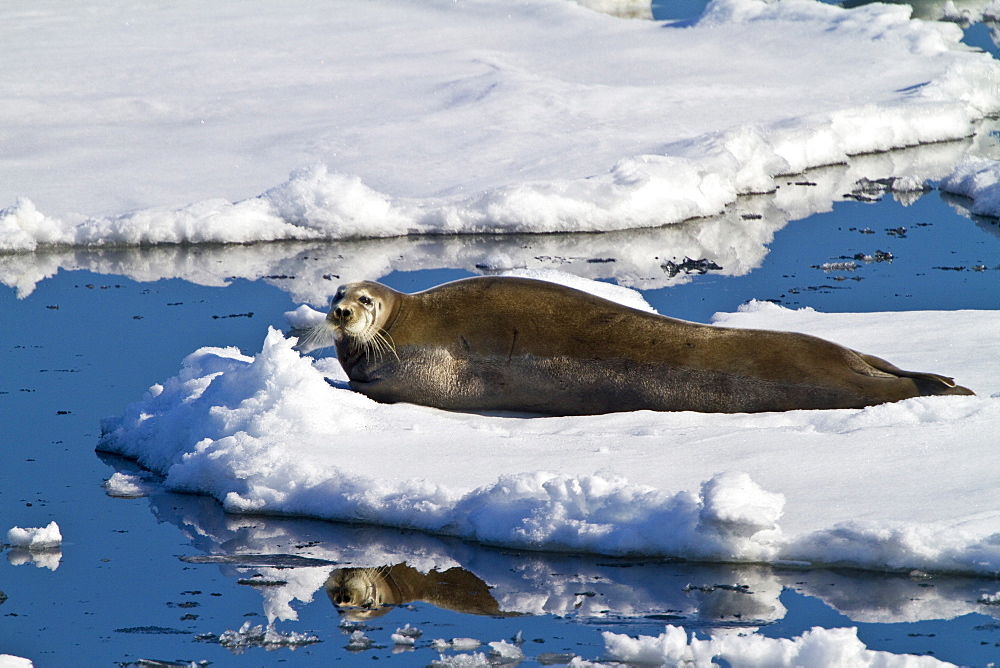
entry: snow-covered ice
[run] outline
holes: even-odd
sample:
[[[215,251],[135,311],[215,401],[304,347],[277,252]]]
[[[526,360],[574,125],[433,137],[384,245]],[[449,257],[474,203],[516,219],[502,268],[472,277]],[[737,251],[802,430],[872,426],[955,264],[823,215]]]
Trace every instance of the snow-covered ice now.
[[[995,442],[989,435],[1000,418],[1000,383],[993,354],[1000,342],[996,311],[828,314],[754,302],[737,313],[717,314],[717,325],[803,331],[889,359],[900,366],[948,373],[979,394],[975,397],[926,397],[862,409],[733,415],[641,412],[587,417],[522,419],[449,413],[407,404],[381,405],[347,389],[345,376],[334,358],[305,358],[291,348],[295,341],[272,329],[259,353],[251,358],[234,349],[204,348],[187,356],[178,375],[152,387],[145,397],[103,424],[102,448],[134,459],[166,477],[166,488],[212,495],[233,512],[278,513],[406,527],[520,548],[747,562],[793,561],[906,571],[996,573],[1000,570],[1000,491],[982,466],[994,457]]]
[[[43,252],[0,254],[0,282],[15,289],[20,299],[29,296],[43,280],[61,271],[79,270],[126,276],[143,283],[173,277],[206,286],[225,286],[236,278],[263,279],[289,292],[296,301],[324,307],[339,278],[377,279],[394,271],[412,271],[427,268],[457,268],[476,273],[497,273],[516,269],[557,269],[587,278],[604,279],[643,290],[683,284],[693,279],[690,271],[665,271],[666,261],[683,262],[685,257],[708,260],[721,268],[712,272],[725,276],[744,276],[763,264],[775,234],[790,222],[828,211],[846,194],[874,180],[892,183],[891,196],[905,204],[920,193],[901,193],[895,188],[898,182],[922,183],[945,179],[965,157],[989,152],[987,136],[851,158],[850,163],[812,170],[804,176],[809,187],[782,187],[768,196],[743,197],[720,215],[662,227],[593,234],[555,235],[505,235],[471,238],[455,234],[321,242],[190,247],[163,245],[144,248],[101,249],[83,253],[77,249],[47,249]]]
[[[6,545],[12,548],[6,555],[8,562],[15,566],[32,564],[39,568],[46,568],[53,571],[57,570],[60,564],[62,556],[61,550],[62,538],[60,529],[56,521],[51,521],[47,526],[36,528],[13,527],[6,534]]]
[[[39,528],[29,528],[13,527],[7,532],[6,543],[12,547],[23,548],[30,550],[48,550],[57,549],[61,546],[62,536],[58,524],[52,520],[47,526]]]
[[[516,3],[379,0],[336,12],[312,3],[242,3],[239,11],[187,1],[86,9],[72,4],[26,12],[14,4],[0,9],[0,38],[7,56],[0,94],[0,127],[7,127],[0,173],[0,249],[18,251],[59,244],[104,246],[287,239],[334,239],[432,233],[586,231],[654,226],[717,213],[740,193],[774,190],[775,176],[845,161],[847,156],[968,136],[981,118],[1000,109],[1000,63],[963,46],[957,24],[911,20],[908,6],[875,4],[848,10],[812,0],[714,0],[695,21],[673,23],[613,18],[564,0],[534,0]]]

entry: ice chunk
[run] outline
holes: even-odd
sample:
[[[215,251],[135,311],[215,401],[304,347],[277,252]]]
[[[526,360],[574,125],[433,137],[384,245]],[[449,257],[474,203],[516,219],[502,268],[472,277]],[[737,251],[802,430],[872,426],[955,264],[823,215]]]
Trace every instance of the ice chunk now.
[[[7,542],[10,546],[25,548],[31,550],[46,550],[58,548],[62,542],[62,537],[59,527],[56,522],[52,521],[44,528],[30,528],[12,527],[7,534]]]

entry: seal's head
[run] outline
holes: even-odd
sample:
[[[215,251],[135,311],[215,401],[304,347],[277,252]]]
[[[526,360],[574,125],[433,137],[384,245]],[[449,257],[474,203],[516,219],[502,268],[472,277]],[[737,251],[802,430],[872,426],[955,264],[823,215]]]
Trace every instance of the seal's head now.
[[[366,343],[376,336],[386,321],[387,311],[385,302],[380,296],[382,286],[370,282],[362,281],[347,284],[339,287],[331,302],[331,306],[326,321],[333,330],[338,340],[344,337],[355,339],[360,343]]]
[[[345,345],[350,349],[364,352],[367,357],[373,352],[394,351],[391,340],[384,329],[395,312],[395,305],[400,294],[385,286],[370,281],[361,281],[346,284],[340,287],[331,301],[330,309],[324,321],[300,334],[296,349],[304,353],[336,344]]]
[[[377,283],[366,281],[347,283],[340,287],[331,301],[331,307],[324,324],[330,329],[338,342],[346,342],[357,348],[376,353],[393,350],[392,342],[384,330],[394,310],[396,293],[390,289]]]

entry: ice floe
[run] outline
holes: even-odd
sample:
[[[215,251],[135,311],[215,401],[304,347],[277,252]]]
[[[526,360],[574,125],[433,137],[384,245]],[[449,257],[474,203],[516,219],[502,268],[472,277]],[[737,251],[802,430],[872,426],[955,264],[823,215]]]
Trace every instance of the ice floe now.
[[[567,2],[536,0],[503,7],[487,2],[367,3],[346,15],[301,3],[293,10],[256,2],[225,18],[228,40],[189,27],[216,25],[223,17],[190,1],[132,15],[127,34],[97,12],[73,14],[73,20],[45,23],[45,12],[0,25],[38,21],[36,29],[0,32],[12,55],[0,123],[23,130],[6,148],[0,202],[0,250],[24,251],[52,245],[99,246],[335,239],[423,234],[603,231],[650,227],[718,213],[739,194],[775,190],[776,176],[846,161],[849,156],[970,136],[979,120],[1000,108],[999,63],[960,44],[962,32],[955,24],[911,19],[909,6],[876,4],[848,9],[813,1],[715,0],[692,22],[618,20]],[[113,45],[94,58],[79,58],[75,49],[54,51],[49,46],[80,41]],[[85,86],[96,77],[107,83],[99,92]],[[371,40],[385,30],[393,40]],[[140,53],[127,46],[142,39]]]
[[[977,397],[927,397],[855,410],[809,411],[747,415],[642,412],[577,418],[524,419],[448,413],[410,404],[381,405],[351,391],[335,358],[306,358],[292,349],[295,341],[272,329],[259,353],[250,357],[234,349],[204,348],[187,356],[178,375],[152,387],[145,397],[104,423],[100,448],[129,457],[165,477],[166,488],[212,495],[232,512],[289,514],[411,528],[499,545],[617,555],[667,556],[716,561],[765,562],[794,561],[899,571],[994,573],[1000,570],[1000,494],[979,464],[992,458],[993,444],[987,435],[1000,417],[1000,390],[990,354],[1000,343],[995,311],[828,314],[754,302],[738,313],[717,315],[717,325],[800,330],[888,358],[900,366],[946,372],[977,392]]]

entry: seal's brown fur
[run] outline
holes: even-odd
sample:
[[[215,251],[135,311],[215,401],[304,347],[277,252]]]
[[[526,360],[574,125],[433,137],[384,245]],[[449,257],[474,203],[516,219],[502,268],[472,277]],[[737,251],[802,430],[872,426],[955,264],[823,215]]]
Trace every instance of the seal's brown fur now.
[[[646,409],[668,411],[749,412],[862,407],[924,395],[973,394],[942,375],[904,371],[885,361],[810,335],[777,331],[724,328],[699,324],[643,312],[567,287],[543,281],[508,277],[484,277],[459,280],[408,296],[372,281],[343,285],[333,302],[327,323],[335,332],[338,356],[353,388],[380,402],[410,402],[454,410],[528,412],[555,415],[589,414]],[[359,316],[372,324],[359,336]]]

